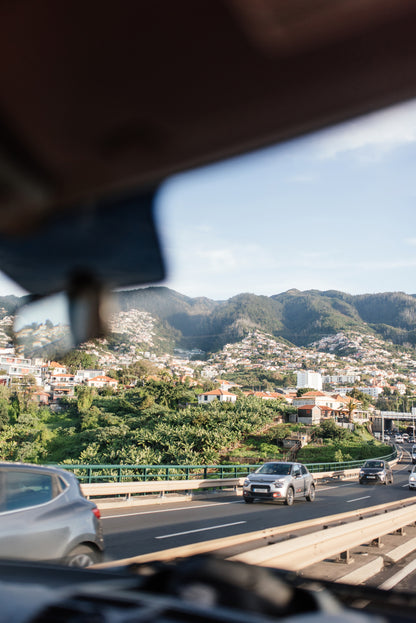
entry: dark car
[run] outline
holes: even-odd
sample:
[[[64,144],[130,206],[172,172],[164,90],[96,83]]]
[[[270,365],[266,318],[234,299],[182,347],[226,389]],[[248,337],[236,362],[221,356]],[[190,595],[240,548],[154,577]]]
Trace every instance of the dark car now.
[[[386,485],[393,484],[393,474],[388,462],[381,460],[368,460],[359,471],[359,484],[371,483],[375,483],[379,482]]]
[[[77,479],[72,473],[56,468],[14,463],[0,463],[0,558],[52,561],[58,561],[71,566],[86,567],[101,560],[104,544],[99,510],[95,504],[84,498]]]

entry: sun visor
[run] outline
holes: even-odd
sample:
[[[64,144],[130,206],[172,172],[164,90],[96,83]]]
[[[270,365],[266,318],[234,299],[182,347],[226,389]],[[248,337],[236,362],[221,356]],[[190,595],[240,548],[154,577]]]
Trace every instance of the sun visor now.
[[[0,269],[29,292],[38,295],[46,295],[68,289],[75,275],[85,275],[110,289],[156,282],[164,278],[165,272],[153,215],[154,190],[148,192],[116,199],[87,203],[58,214],[30,233],[18,236],[0,236]]]

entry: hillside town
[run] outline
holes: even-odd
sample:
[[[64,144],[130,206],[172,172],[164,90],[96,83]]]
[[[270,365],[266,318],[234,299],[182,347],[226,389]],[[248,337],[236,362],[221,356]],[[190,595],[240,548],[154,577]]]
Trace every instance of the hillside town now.
[[[163,351],[163,339],[156,332],[154,318],[147,312],[132,310],[113,314],[110,337],[82,345],[83,352],[93,356],[98,365],[93,369],[68,370],[64,364],[42,358],[26,358],[17,355],[14,347],[9,344],[0,351],[0,384],[11,386],[31,386],[34,400],[58,410],[61,398],[74,396],[79,385],[115,391],[121,386],[116,373],[139,361],[146,361],[167,378],[200,386],[198,404],[208,404],[213,400],[235,402],[241,394],[254,396],[267,400],[282,400],[298,409],[291,417],[291,421],[318,425],[321,419],[329,417],[343,424],[375,420],[378,412],[373,403],[381,396],[387,394],[409,397],[409,411],[416,396],[416,355],[406,349],[392,348],[388,343],[374,336],[350,332],[328,336],[306,347],[297,347],[255,329],[239,341],[227,344],[218,352],[208,354],[196,349],[189,350],[177,349],[173,353]],[[287,377],[289,382],[283,386],[265,387],[257,386],[243,392],[239,383],[225,379],[237,372],[264,372]],[[350,396],[353,389],[372,399],[364,404]],[[213,389],[204,392],[204,384],[214,384]],[[2,327],[7,326],[8,318],[2,320]]]

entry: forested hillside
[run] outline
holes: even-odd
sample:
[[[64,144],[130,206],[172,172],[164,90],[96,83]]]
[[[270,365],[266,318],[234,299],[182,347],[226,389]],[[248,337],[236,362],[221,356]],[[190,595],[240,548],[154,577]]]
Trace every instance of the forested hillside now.
[[[137,309],[147,311],[165,323],[166,332],[171,330],[176,347],[189,348],[199,348],[206,351],[219,350],[225,343],[239,340],[255,328],[300,346],[305,346],[325,336],[344,331],[353,330],[377,335],[398,344],[416,345],[416,297],[401,292],[359,295],[355,296],[340,292],[311,290],[307,291],[290,290],[270,297],[251,294],[241,294],[224,301],[214,301],[204,298],[190,298],[168,289],[156,287],[118,293],[121,310]]]

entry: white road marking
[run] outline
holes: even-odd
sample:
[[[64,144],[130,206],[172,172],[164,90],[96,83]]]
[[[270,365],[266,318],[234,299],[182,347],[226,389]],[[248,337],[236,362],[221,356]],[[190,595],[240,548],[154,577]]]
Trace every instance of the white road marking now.
[[[162,539],[174,537],[184,535],[216,529],[228,527],[248,523],[245,521],[235,522],[226,524],[218,525],[205,528],[196,529],[187,531],[169,534],[155,537],[157,539]]]
[[[322,487],[318,486],[317,489],[317,491],[322,492],[320,491],[331,490],[336,489],[341,487],[352,486],[357,483],[350,483],[346,484],[333,486]]]
[[[210,508],[216,506],[232,504],[241,503],[242,500],[237,500],[237,501],[199,505],[183,507],[165,509],[161,509],[148,511],[143,511],[132,513],[128,513],[116,515],[103,516],[100,518],[105,519],[127,517],[144,515],[177,511],[187,510],[189,511],[194,509],[203,508]]]
[[[380,589],[388,590],[392,588],[397,585],[400,581],[406,577],[416,569],[416,560],[413,560],[407,565],[397,573],[388,579],[379,586],[377,587]]]
[[[369,496],[364,496],[359,498],[351,499],[353,500],[349,500],[345,501],[348,503],[362,500],[372,497],[368,495]]]

